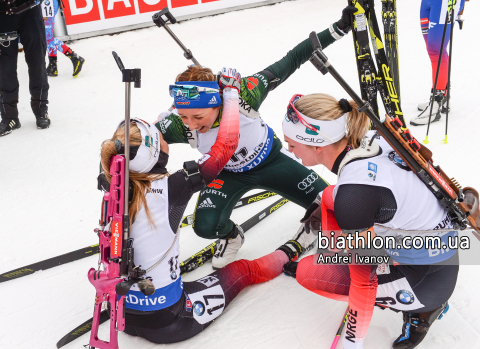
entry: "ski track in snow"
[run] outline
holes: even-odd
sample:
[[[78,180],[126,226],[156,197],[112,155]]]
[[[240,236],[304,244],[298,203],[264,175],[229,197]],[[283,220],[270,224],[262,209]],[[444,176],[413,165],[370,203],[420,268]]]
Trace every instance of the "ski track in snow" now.
[[[142,89],[132,89],[132,116],[152,121],[172,103],[167,91],[168,86],[187,65],[180,49],[164,30],[153,27],[110,36],[95,37],[71,43],[71,47],[86,60],[82,73],[74,81],[70,61],[61,54],[58,60],[59,77],[51,79],[49,112],[53,127],[44,131],[37,130],[29,101],[27,69],[23,53],[19,55],[20,102],[19,107],[22,128],[0,140],[2,163],[0,167],[0,215],[3,252],[0,256],[0,265],[3,272],[93,244],[98,241],[93,231],[98,220],[102,194],[96,190],[100,144],[111,135],[124,116],[124,83],[110,52],[115,49],[127,68],[142,68]],[[329,348],[347,305],[312,294],[288,277],[281,275],[270,282],[247,288],[235,299],[218,320],[202,333],[187,341],[167,346],[171,348]],[[307,37],[312,30],[321,31],[338,19],[346,2],[319,0],[298,0],[189,21],[172,26],[174,32],[202,64],[218,71],[224,66],[236,67],[244,76],[258,72],[282,57],[292,47]],[[87,280],[87,269],[96,266],[97,258],[92,257],[0,285],[0,348],[53,348],[60,337],[93,315],[94,289]],[[477,100],[479,93],[480,70],[473,65],[480,52],[474,14],[480,11],[479,2],[466,2],[464,30],[455,27],[452,78],[452,108],[449,125],[449,145],[443,145],[445,120],[431,125],[429,146],[434,153],[435,162],[464,186],[480,187],[477,172],[479,166],[471,151],[479,148]],[[419,24],[419,1],[406,0],[398,3],[399,52],[401,77],[402,106],[407,120],[417,115],[416,104],[428,101],[431,84],[431,68]],[[480,267],[462,266],[456,290],[450,301],[451,309],[444,319],[437,322],[419,348],[480,348],[480,321],[476,313],[480,305],[476,292]],[[323,76],[308,62],[285,83],[272,92],[261,108],[262,116],[282,139],[281,121],[288,101],[294,93],[328,92],[340,99],[347,96],[330,75]],[[304,210],[289,202],[276,213],[250,230],[237,258],[254,259],[271,252],[295,233]],[[376,309],[364,344],[366,348],[388,348],[401,331],[401,314]],[[325,50],[331,63],[358,92],[358,82],[351,35]],[[197,237],[190,228],[183,228],[181,234],[182,260],[210,243]],[[200,154],[186,145],[170,146],[170,170],[180,169],[185,160],[200,158]],[[234,211],[233,218],[238,224],[276,199],[272,199]],[[156,348],[155,344],[119,333],[120,348]],[[185,277],[185,281],[194,280],[212,272],[211,265],[206,265]],[[335,177],[320,165],[315,170],[331,183],[335,183]],[[80,348],[89,342],[88,334],[64,348]],[[424,139],[426,127],[411,127],[419,142]],[[185,213],[193,212],[195,197]],[[100,335],[105,335],[107,328],[102,325]],[[382,10],[377,0],[377,15]]]

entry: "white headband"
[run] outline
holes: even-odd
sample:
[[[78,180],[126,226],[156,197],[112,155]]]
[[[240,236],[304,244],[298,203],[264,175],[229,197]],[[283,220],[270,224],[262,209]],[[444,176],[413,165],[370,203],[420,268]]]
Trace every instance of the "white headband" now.
[[[131,119],[130,122],[135,122],[141,133],[142,142],[139,147],[134,159],[129,161],[129,170],[140,173],[148,173],[158,161],[160,153],[160,137],[158,129],[153,125],[139,119]],[[120,128],[124,123],[124,121],[117,127]]]
[[[303,118],[307,122],[312,126],[317,129],[317,133],[309,129],[300,122],[294,123],[288,120],[287,116],[285,116],[282,126],[284,135],[302,144],[324,147],[331,144],[335,143],[343,138],[346,133],[346,114],[335,120],[318,120],[307,117],[303,114],[299,113]]]

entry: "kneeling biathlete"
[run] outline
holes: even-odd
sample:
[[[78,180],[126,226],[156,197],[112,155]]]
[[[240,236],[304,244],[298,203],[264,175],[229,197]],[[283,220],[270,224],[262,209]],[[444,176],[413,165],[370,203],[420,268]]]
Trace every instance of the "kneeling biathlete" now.
[[[443,245],[447,243],[447,238],[459,235],[453,228],[449,215],[436,198],[382,137],[375,138],[371,130],[368,134],[369,120],[365,114],[359,112],[355,101],[339,100],[324,94],[313,94],[308,96],[295,95],[290,102],[283,124],[284,135],[290,151],[302,159],[306,166],[322,164],[338,176],[338,184],[326,188],[309,208],[303,220],[308,233],[315,234],[319,231],[329,232],[340,228],[343,234],[373,230],[377,236],[401,238],[408,236],[440,236]],[[424,339],[431,324],[449,308],[447,302],[455,288],[458,271],[458,254],[456,250],[445,250],[440,253],[430,253],[426,248],[418,249],[395,248],[385,250],[395,265],[362,265],[358,264],[330,265],[316,262],[319,255],[309,256],[296,263],[287,263],[285,271],[296,278],[299,283],[310,291],[335,300],[347,301],[349,306],[349,317],[343,342],[343,349],[362,348],[375,304],[403,312],[403,332],[393,343],[393,349],[413,349]],[[315,147],[302,140],[307,133],[315,142]]]
[[[193,229],[198,236],[209,239],[220,239],[219,247],[212,261],[213,268],[218,269],[233,261],[244,240],[243,231],[230,218],[233,209],[238,201],[247,191],[255,189],[265,189],[270,190],[305,208],[315,199],[316,193],[323,190],[328,184],[312,170],[304,167],[286,151],[272,129],[263,121],[258,112],[261,105],[270,92],[283,82],[310,58],[313,50],[309,40],[305,40],[296,46],[283,58],[255,74],[242,78],[238,85],[240,100],[240,135],[239,144],[233,155],[215,180],[215,190],[206,187],[200,193],[194,216]],[[209,151],[217,135],[219,122],[223,117],[222,101],[219,95],[214,93],[219,81],[221,86],[232,77],[241,78],[236,70],[224,69],[217,77],[210,69],[194,66],[177,76],[175,83],[170,86],[170,94],[174,99],[175,107],[161,114],[155,124],[168,143],[188,143],[203,154]],[[340,39],[351,29],[351,13],[357,11],[355,7],[349,6],[343,10],[341,19],[317,35],[324,48]],[[197,90],[210,97],[204,101],[197,99]]]
[[[203,188],[212,181],[231,157],[238,144],[239,117],[238,100],[238,91],[228,86],[223,90],[224,112],[215,143],[210,150],[196,163],[192,161],[185,163],[185,169],[168,175],[165,167],[168,160],[168,146],[154,126],[137,119],[132,119],[130,139],[130,170],[129,175],[131,190],[129,212],[135,257],[135,265],[141,265],[149,269],[145,277],[152,281],[156,289],[153,295],[145,296],[135,284],[126,295],[126,334],[138,336],[159,344],[178,342],[193,337],[212,323],[242,289],[249,285],[270,280],[281,273],[283,265],[303,252],[305,247],[311,244],[312,235],[303,234],[303,230],[278,250],[254,261],[239,260],[199,280],[182,283],[180,274],[179,251],[179,226],[186,206],[193,193]],[[124,154],[125,128],[122,124],[112,138],[102,144],[101,161],[107,180],[112,179],[109,172],[112,155]],[[208,93],[199,98],[212,98]]]

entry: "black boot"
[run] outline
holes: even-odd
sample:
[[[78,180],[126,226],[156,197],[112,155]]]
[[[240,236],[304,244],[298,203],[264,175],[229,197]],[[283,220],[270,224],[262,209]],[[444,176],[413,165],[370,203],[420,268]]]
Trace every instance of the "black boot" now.
[[[49,128],[51,122],[48,116],[48,112],[46,112],[42,115],[36,115],[36,124],[38,129],[44,129]]]
[[[447,302],[440,307],[430,312],[422,313],[403,312],[403,323],[402,333],[394,342],[392,346],[393,349],[412,349],[422,342],[433,322],[437,319],[441,319],[448,310],[449,306]]]
[[[50,77],[54,77],[58,76],[57,63],[57,56],[49,56],[49,64],[47,67],[47,75]]]
[[[70,53],[68,52],[64,54],[68,57],[69,57],[72,62],[73,66],[73,77],[77,77],[79,74],[85,61],[85,59],[80,56],[72,51]]]
[[[10,134],[13,130],[18,129],[22,126],[21,125],[19,120],[18,118],[16,119],[3,119],[0,123],[0,136],[4,136]]]

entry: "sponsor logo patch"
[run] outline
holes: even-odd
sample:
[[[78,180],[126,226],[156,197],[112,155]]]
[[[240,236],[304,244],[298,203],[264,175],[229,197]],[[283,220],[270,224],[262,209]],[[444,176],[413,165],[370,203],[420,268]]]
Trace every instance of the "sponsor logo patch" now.
[[[185,305],[186,311],[191,312],[192,310],[192,303],[188,295],[189,294],[184,293],[186,298],[186,303]]]
[[[396,298],[398,302],[408,305],[413,303],[415,301],[415,297],[414,296],[410,291],[406,290],[401,290],[396,294]]]
[[[197,208],[197,209],[208,208],[216,208],[216,207],[213,203],[210,198],[206,198]]]
[[[257,88],[258,83],[258,79],[253,77],[249,77],[247,80],[247,86],[249,90],[253,90],[256,86]]]
[[[218,189],[222,188],[222,187],[224,183],[224,181],[217,179],[213,180],[209,185],[208,183],[208,187],[216,189]]]
[[[202,316],[205,312],[205,305],[200,301],[196,301],[193,305],[193,309],[194,313],[198,316]]]
[[[318,180],[319,178],[318,174],[314,172],[311,173],[296,186],[301,190],[307,190],[307,188],[311,186],[314,182]]]
[[[373,163],[369,162],[368,163],[368,178],[375,182],[376,178],[377,170],[377,165]]]

